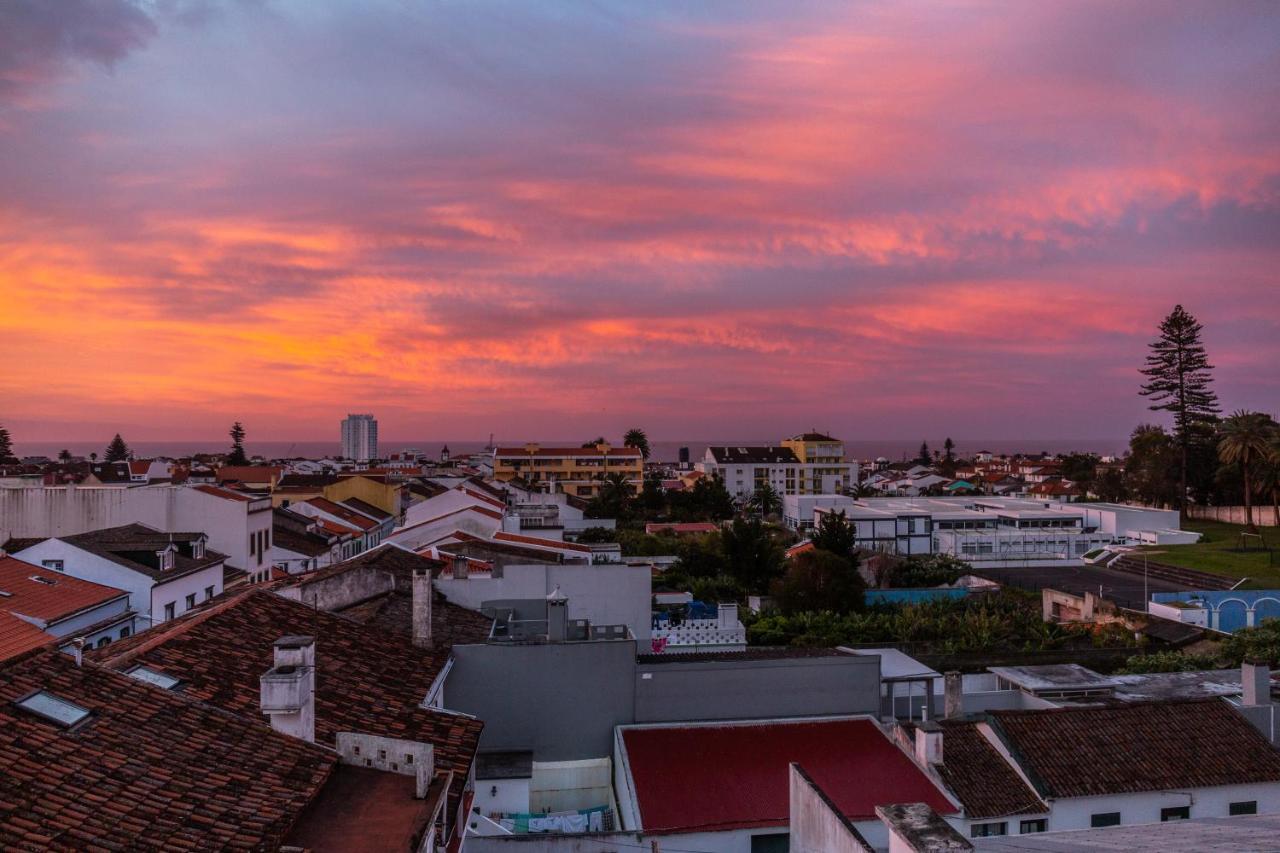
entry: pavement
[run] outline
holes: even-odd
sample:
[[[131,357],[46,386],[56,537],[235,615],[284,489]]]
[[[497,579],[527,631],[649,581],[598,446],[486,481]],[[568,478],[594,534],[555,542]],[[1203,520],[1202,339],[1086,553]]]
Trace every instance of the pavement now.
[[[1123,606],[1145,611],[1144,580],[1142,576],[1082,564],[1078,566],[1022,566],[991,569],[976,569],[971,573],[1006,585],[1015,586],[1034,591],[1047,587],[1078,595],[1088,590],[1097,593],[1101,586],[1102,596]],[[1147,592],[1168,592],[1188,590],[1191,586],[1149,577],[1146,587]]]

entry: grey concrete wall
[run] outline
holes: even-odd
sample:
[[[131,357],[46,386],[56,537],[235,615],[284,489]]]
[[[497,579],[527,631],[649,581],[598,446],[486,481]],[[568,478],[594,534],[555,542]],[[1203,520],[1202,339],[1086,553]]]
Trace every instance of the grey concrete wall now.
[[[465,841],[468,853],[615,853],[620,850],[632,851],[649,848],[641,833],[602,833],[586,835],[518,835],[485,837],[471,836]]]
[[[843,655],[828,657],[743,661],[696,661],[638,665],[636,673],[636,722],[655,722],[879,713],[879,657]]]
[[[341,609],[395,589],[395,579],[391,572],[364,567],[343,572],[321,579],[280,590],[280,595],[326,611]]]
[[[458,645],[453,647],[454,664],[446,688],[448,708],[475,715],[486,722],[479,748],[486,750],[532,750],[537,761],[564,761],[611,756],[613,727],[633,722],[636,645],[630,640],[543,644],[504,644]]]

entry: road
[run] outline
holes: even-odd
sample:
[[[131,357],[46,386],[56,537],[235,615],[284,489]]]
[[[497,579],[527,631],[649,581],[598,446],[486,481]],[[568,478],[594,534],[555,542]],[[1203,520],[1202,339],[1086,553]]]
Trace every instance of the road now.
[[[974,569],[973,574],[1005,584],[1036,591],[1046,587],[1080,595],[1086,590],[1098,593],[1100,586],[1103,597],[1126,607],[1145,611],[1144,596],[1144,580],[1142,576],[1082,564],[1078,566],[1024,566],[993,569]],[[1149,592],[1181,591],[1192,587],[1150,578],[1147,587]]]

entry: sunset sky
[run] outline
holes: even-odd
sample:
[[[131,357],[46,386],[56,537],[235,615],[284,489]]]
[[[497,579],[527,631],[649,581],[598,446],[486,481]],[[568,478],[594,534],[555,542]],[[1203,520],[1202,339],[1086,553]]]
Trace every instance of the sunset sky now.
[[[653,437],[777,437],[816,425],[851,439],[907,435],[1113,438],[1147,417],[1136,371],[1159,319],[1179,301],[1202,320],[1223,406],[1278,410],[1280,389],[1280,4],[1273,2],[1030,3],[688,2],[142,0],[4,0],[0,23],[0,421],[21,440],[221,437],[236,418],[259,440],[333,438],[346,411],[374,411],[386,437],[577,438],[643,425]]]

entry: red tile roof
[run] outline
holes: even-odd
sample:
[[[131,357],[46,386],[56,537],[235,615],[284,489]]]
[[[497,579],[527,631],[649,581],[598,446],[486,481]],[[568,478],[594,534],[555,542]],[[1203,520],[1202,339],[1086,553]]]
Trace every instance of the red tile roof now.
[[[1106,707],[1067,708],[1037,711],[1000,711],[991,713],[993,729],[1010,749],[1042,796],[1055,798],[1094,796],[1280,781],[1280,752],[1246,719],[1220,699],[1135,703]],[[1117,761],[1117,756],[1128,756],[1130,761]]]
[[[97,659],[119,669],[142,661],[183,680],[187,694],[253,720],[263,720],[259,709],[260,675],[273,665],[273,642],[286,634],[310,635],[316,638],[317,680],[315,732],[318,743],[333,744],[337,731],[353,731],[433,743],[438,768],[455,770],[455,783],[450,798],[456,803],[474,758],[483,723],[470,718],[419,707],[448,658],[448,649],[420,650],[402,638],[284,598],[261,586],[242,588],[165,623],[94,652]]]
[[[351,509],[322,497],[310,498],[306,503],[324,512],[337,517],[349,525],[364,531],[372,529],[379,525],[374,520]]]
[[[646,833],[709,831],[786,825],[789,811],[789,763],[799,762],[843,814],[853,820],[874,819],[876,805],[924,801],[940,814],[956,814],[957,808],[903,752],[868,718],[814,721],[747,724],[669,726],[625,728],[622,735],[630,775],[637,798],[641,825]]]
[[[493,536],[494,540],[517,542],[555,550],[572,551],[589,553],[593,550],[588,546],[575,543],[517,534],[502,531],[498,531]]]
[[[107,850],[276,849],[307,804],[317,795],[338,758],[329,751],[173,692],[154,687],[87,661],[79,668],[70,656],[51,650],[30,653],[0,665],[0,847],[7,849]],[[69,729],[20,708],[14,701],[41,689],[92,712],[88,718]]]
[[[54,643],[55,638],[28,622],[6,612],[0,610],[0,662],[42,646]]]
[[[0,609],[41,620],[46,624],[127,595],[126,591],[72,577],[56,571],[40,568],[14,558],[0,557],[0,593],[10,593],[0,596]]]
[[[424,799],[415,799],[416,779],[412,776],[367,768],[339,765],[321,793],[301,817],[285,841],[287,845],[316,853],[356,851],[410,851],[419,849],[424,831],[440,806],[445,787],[443,777],[434,781]]]
[[[1050,810],[981,732],[978,722],[943,720],[943,764],[938,766],[939,773],[962,804],[967,818],[983,819],[1023,814],[1046,813]]]
[[[247,502],[254,499],[252,496],[242,493],[206,484],[199,484],[191,487],[195,490],[206,494],[228,500]]]

